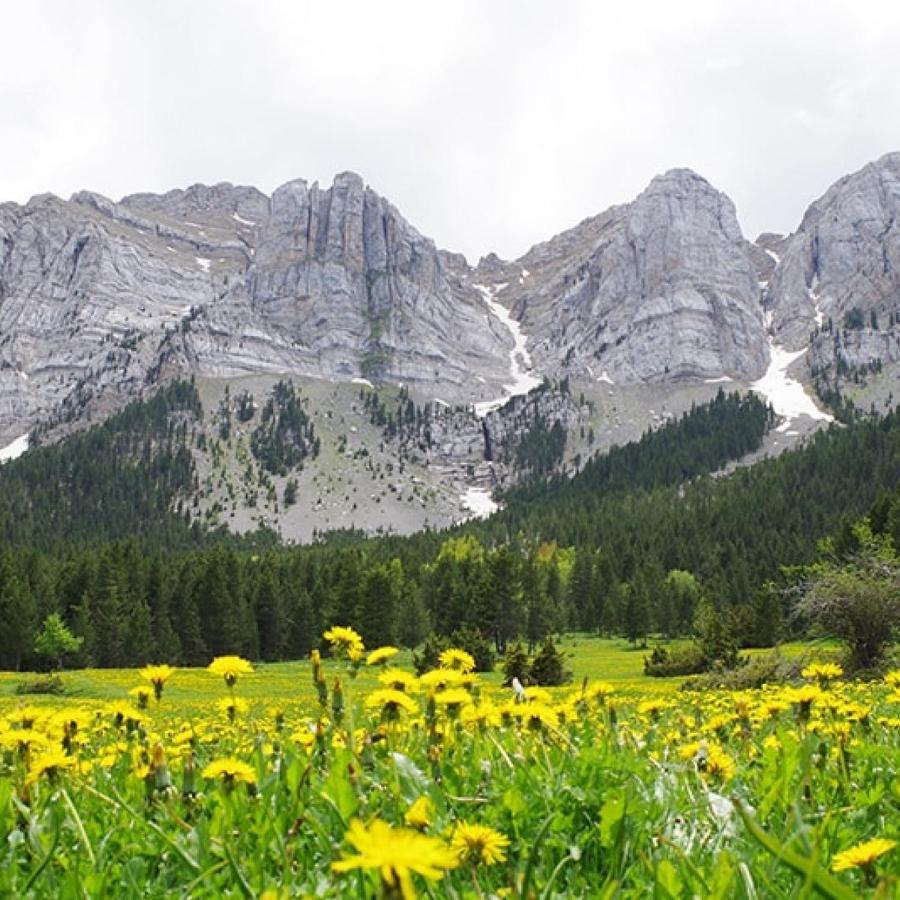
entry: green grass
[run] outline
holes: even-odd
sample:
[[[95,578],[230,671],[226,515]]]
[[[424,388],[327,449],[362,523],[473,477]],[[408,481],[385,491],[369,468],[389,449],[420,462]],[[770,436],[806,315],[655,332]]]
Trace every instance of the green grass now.
[[[634,647],[622,638],[602,638],[586,634],[568,634],[558,644],[573,675],[573,685],[579,685],[583,679],[608,681],[619,691],[630,694],[669,693],[676,691],[684,681],[684,677],[652,678],[643,674],[643,663],[655,642],[651,641],[648,647]],[[257,665],[255,674],[241,680],[241,696],[254,703],[312,705],[315,701],[308,660]],[[67,698],[81,702],[127,700],[129,689],[141,683],[135,669],[85,669],[68,671],[63,674]],[[221,697],[221,681],[202,669],[182,669],[166,690],[167,702],[183,710],[192,709],[201,710]],[[35,676],[26,673],[0,672],[0,711],[19,704],[57,704],[65,698],[37,695],[20,696],[15,693],[17,685]],[[796,642],[782,645],[781,650],[786,656],[833,657],[837,646],[830,642],[804,643]],[[500,689],[503,681],[501,660],[494,672],[482,674],[482,682]],[[374,673],[363,669],[358,678],[359,690],[370,690],[376,685]],[[403,650],[395,659],[397,666],[412,670],[412,652]],[[742,651],[750,656],[768,653],[770,649]]]

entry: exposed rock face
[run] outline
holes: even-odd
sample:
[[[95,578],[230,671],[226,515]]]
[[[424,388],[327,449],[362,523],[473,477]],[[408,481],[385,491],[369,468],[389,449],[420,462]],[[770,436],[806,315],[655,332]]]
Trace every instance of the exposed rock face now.
[[[781,342],[795,350],[807,345],[813,333],[813,357],[822,365],[835,358],[834,332],[850,322],[854,333],[847,343],[851,364],[876,352],[884,358],[897,358],[897,340],[887,334],[894,315],[900,311],[900,153],[892,153],[839,180],[808,208],[797,231],[786,240],[782,258],[770,281],[769,300],[774,310],[774,328]]]
[[[483,261],[476,276],[508,286],[497,294],[522,321],[536,367],[601,377],[604,373],[618,383],[727,377],[752,380],[764,371],[768,359],[760,300],[761,296],[750,245],[742,237],[731,201],[689,170],[673,170],[658,178],[631,204],[615,207],[534,248],[499,272],[495,260]]]
[[[228,185],[198,186],[161,195],[135,194],[118,203],[84,191],[66,202],[50,195],[33,198],[26,206],[0,204],[0,438],[17,436],[40,420],[104,413],[171,371],[221,375],[268,370],[344,379],[361,376],[432,384],[444,395],[469,398],[473,370],[482,376],[475,388],[490,396],[505,376],[512,339],[501,327],[485,328],[485,306],[478,292],[463,284],[439,251],[357,176],[346,172],[327,191],[299,180],[284,185],[269,198],[253,188]]]

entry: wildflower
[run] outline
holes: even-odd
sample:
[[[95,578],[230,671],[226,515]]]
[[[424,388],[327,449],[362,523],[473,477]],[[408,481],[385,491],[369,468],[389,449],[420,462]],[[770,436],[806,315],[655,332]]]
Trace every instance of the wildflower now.
[[[160,701],[166,681],[172,676],[176,670],[172,667],[168,665],[163,664],[161,665],[149,665],[140,670],[140,676],[151,683],[157,703]]]
[[[411,877],[414,872],[432,880],[438,880],[443,876],[443,872],[459,865],[458,855],[449,847],[438,839],[408,828],[394,828],[382,820],[376,819],[368,826],[356,818],[351,823],[345,838],[360,854],[331,863],[334,872],[344,872],[359,868],[378,870],[386,893],[398,893],[405,900],[416,897]]]
[[[239,760],[232,758],[223,758],[212,762],[204,768],[201,774],[204,779],[212,780],[221,778],[225,787],[233,787],[236,783],[243,782],[249,785],[256,785],[256,773],[251,766]]]
[[[896,841],[883,838],[875,838],[836,854],[832,862],[832,871],[841,871],[856,867],[870,868],[876,859],[896,846]]]
[[[227,715],[228,721],[233,723],[239,715],[245,714],[249,710],[249,705],[247,701],[240,698],[226,697],[220,699],[217,704],[218,709]]]
[[[408,693],[414,690],[418,683],[418,679],[410,673],[398,668],[388,668],[379,673],[377,677],[379,682],[386,687],[403,692]]]
[[[558,723],[558,718],[553,708],[546,703],[538,702],[531,702],[525,706],[519,708],[523,723],[531,730],[540,730],[544,728],[555,729]]]
[[[509,838],[494,829],[484,825],[459,822],[455,826],[451,839],[451,847],[459,856],[462,861],[467,861],[477,866],[482,864],[489,865],[506,861],[506,849],[510,843]]]
[[[801,675],[805,678],[816,680],[822,684],[826,684],[830,681],[841,677],[844,673],[842,667],[834,663],[814,663],[807,666],[801,671]]]
[[[364,652],[364,646],[362,638],[356,631],[349,627],[339,626],[335,626],[324,632],[324,638],[330,642],[333,651],[346,654],[351,661],[360,660]]]
[[[439,661],[442,668],[456,670],[462,672],[472,672],[475,668],[475,661],[471,654],[463,650],[455,648],[451,648],[442,651],[439,657]]]
[[[404,816],[404,821],[408,825],[418,829],[423,830],[431,825],[434,812],[432,801],[427,796],[422,795],[409,807]]]
[[[432,692],[444,691],[452,687],[456,687],[460,686],[463,676],[461,672],[453,669],[435,669],[425,673],[419,677],[419,685]]]
[[[382,688],[374,691],[366,697],[365,706],[370,709],[380,709],[383,721],[394,721],[399,718],[401,711],[411,715],[418,713],[418,707],[414,700],[405,693],[389,688]]]
[[[889,687],[900,688],[900,669],[895,669],[885,674],[884,681]]]
[[[399,652],[398,648],[391,646],[383,646],[371,651],[366,658],[366,664],[369,666],[383,665],[395,656]]]
[[[30,764],[27,779],[30,784],[45,776],[52,781],[60,771],[76,768],[76,761],[74,757],[70,756],[59,750],[49,750],[34,758]]]
[[[610,695],[614,692],[615,688],[610,683],[601,681],[596,681],[588,684],[584,694],[592,701],[603,704]]]
[[[228,688],[233,688],[239,676],[253,673],[252,663],[241,657],[233,655],[216,657],[206,669],[213,674],[222,676]]]
[[[447,688],[449,689],[436,693],[434,696],[435,703],[445,708],[447,712],[451,717],[455,717],[463,707],[472,704],[472,699],[468,692],[462,688]]]
[[[140,685],[129,690],[129,696],[133,697],[138,709],[141,710],[146,709],[148,705],[150,696],[150,688]]]

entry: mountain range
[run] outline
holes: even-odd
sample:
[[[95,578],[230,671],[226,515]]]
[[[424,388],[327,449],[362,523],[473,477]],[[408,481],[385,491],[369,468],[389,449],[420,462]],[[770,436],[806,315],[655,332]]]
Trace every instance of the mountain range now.
[[[351,498],[346,482],[363,449],[374,480],[396,465],[422,466],[408,481],[447,491],[443,510],[425,503],[408,528],[453,519],[461,489],[484,491],[535,466],[519,448],[537,431],[558,422],[567,439],[556,468],[576,467],[595,450],[638,434],[726,384],[764,389],[777,363],[785,380],[800,380],[823,401],[850,400],[860,407],[892,405],[900,348],[900,153],[891,153],[838,181],[809,206],[795,233],[744,238],[731,200],[690,169],[674,169],[657,177],[630,203],[612,207],[507,262],[490,253],[473,266],[462,256],[437,248],[355,173],[340,173],[328,189],[297,179],[266,195],[254,188],[223,183],[112,200],[84,191],[64,200],[45,193],[23,205],[0,203],[0,446],[12,457],[31,441],[55,441],[180,377],[198,378],[212,428],[220,431],[240,391],[259,399],[245,402],[249,430],[274,384],[287,377],[300,383],[307,412],[337,451],[326,470],[307,461],[307,478],[337,482],[330,489],[301,482],[326,508],[323,491],[346,495],[316,527],[359,524],[347,510],[370,506],[376,495]],[[826,417],[783,411],[782,448]],[[403,429],[391,428],[395,395],[412,409]],[[375,415],[367,392],[389,393],[387,420]]]

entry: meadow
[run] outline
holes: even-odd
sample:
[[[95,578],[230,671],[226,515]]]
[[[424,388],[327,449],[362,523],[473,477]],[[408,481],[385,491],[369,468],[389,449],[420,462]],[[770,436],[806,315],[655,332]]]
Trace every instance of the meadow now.
[[[564,689],[512,691],[497,673],[473,676],[465,653],[450,651],[437,671],[415,678],[408,653],[366,652],[349,629],[336,629],[329,658],[252,667],[240,658],[220,658],[207,669],[88,670],[64,673],[65,697],[18,697],[13,692],[23,675],[0,674],[0,896],[69,897],[512,897],[900,897],[900,671],[865,684],[848,681],[833,663],[813,664],[799,683],[739,692],[677,692],[681,679],[648,679],[642,673],[643,654],[620,642],[572,635],[562,643],[574,681]]]

